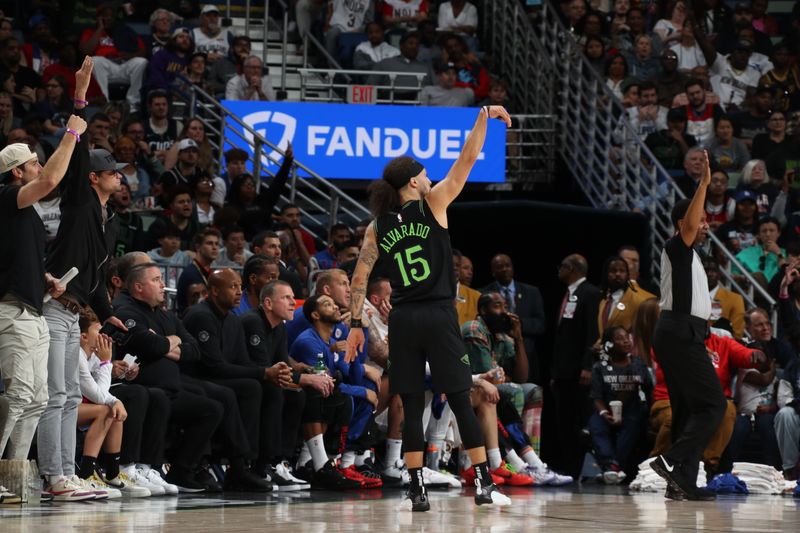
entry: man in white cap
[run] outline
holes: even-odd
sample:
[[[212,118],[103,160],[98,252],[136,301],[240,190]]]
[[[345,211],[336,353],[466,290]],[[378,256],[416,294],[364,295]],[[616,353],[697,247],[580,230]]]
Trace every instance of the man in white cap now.
[[[230,32],[227,28],[222,28],[220,24],[220,14],[218,8],[214,5],[207,4],[202,7],[200,17],[200,26],[193,30],[193,37],[196,52],[202,52],[207,54],[208,63],[212,64],[221,58],[225,57],[228,53],[230,46],[231,37]]]
[[[29,450],[37,424],[48,400],[47,371],[49,336],[47,324],[42,315],[45,292],[56,298],[64,291],[57,280],[45,270],[44,256],[46,236],[44,227],[33,205],[53,190],[64,177],[78,137],[86,131],[86,122],[74,114],[67,122],[67,132],[44,168],[27,144],[17,143],[6,146],[0,153],[0,172],[6,185],[0,188],[0,227],[4,228],[0,236],[0,370],[6,387],[4,396],[8,403],[9,412],[0,428],[0,458],[8,445],[10,459],[27,459]],[[92,72],[90,58],[76,75],[78,85],[85,81],[83,87],[84,93]]]

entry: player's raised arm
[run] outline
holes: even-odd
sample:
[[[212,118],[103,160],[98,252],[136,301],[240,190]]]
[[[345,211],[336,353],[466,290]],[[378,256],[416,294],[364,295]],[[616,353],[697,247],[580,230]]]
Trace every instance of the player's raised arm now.
[[[488,118],[498,118],[506,123],[507,127],[511,127],[511,118],[504,106],[484,106],[479,112],[477,119],[458,157],[445,178],[434,186],[431,190],[427,200],[437,218],[443,215],[449,205],[460,193],[464,186],[470,173],[482,150],[485,141]]]

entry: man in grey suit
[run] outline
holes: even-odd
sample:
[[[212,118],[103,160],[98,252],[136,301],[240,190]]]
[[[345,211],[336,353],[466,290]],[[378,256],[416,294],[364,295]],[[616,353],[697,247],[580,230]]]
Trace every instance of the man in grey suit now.
[[[545,329],[546,323],[542,297],[539,289],[534,286],[515,280],[513,262],[507,254],[497,254],[492,259],[490,264],[492,276],[495,281],[483,288],[482,292],[497,291],[505,298],[509,312],[517,314],[521,321],[526,353],[528,354],[529,364],[529,372],[528,381],[539,384],[541,378],[540,365],[535,347],[534,337],[543,333]]]

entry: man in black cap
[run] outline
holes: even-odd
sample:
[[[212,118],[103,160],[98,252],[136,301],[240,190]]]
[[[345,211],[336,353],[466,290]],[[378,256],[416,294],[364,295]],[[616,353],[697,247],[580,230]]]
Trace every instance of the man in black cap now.
[[[420,93],[420,99],[421,105],[429,106],[452,107],[466,107],[472,105],[475,99],[474,94],[471,88],[463,87],[454,87],[457,80],[457,71],[456,66],[452,63],[439,60],[434,64],[434,68],[437,78],[437,84],[424,87]]]
[[[713,92],[720,97],[720,103],[727,112],[735,111],[741,106],[753,95],[760,79],[760,73],[748,63],[753,50],[753,43],[747,40],[741,39],[737,40],[731,53],[725,56],[717,52],[703,32],[697,31],[695,36],[698,44],[702,51],[710,72],[710,80]]]
[[[77,425],[77,406],[82,402],[78,377],[78,364],[80,332],[78,323],[80,307],[89,305],[101,320],[124,330],[125,326],[113,316],[105,289],[105,269],[115,238],[111,221],[115,214],[107,204],[109,197],[121,187],[120,165],[107,150],[88,150],[88,139],[77,136],[78,142],[69,164],[67,175],[61,184],[61,224],[47,256],[45,267],[57,278],[61,278],[74,266],[79,272],[69,283],[64,294],[46,303],[43,311],[50,333],[48,368],[48,387],[49,399],[38,428],[38,447],[40,471],[47,479],[47,486],[53,488],[55,495],[63,490],[62,484],[65,478],[80,484],[74,469],[75,445],[75,429]],[[85,90],[90,80],[76,75],[78,85],[75,96],[76,115],[82,116],[85,103]]]

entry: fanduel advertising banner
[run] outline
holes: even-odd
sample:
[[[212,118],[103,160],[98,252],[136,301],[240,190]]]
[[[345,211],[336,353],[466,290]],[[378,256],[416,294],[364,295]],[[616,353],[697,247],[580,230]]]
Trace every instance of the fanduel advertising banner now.
[[[283,149],[291,141],[297,160],[327,179],[376,179],[381,177],[384,166],[393,158],[405,155],[413,157],[425,165],[429,177],[434,181],[443,179],[458,156],[479,112],[478,108],[452,108],[305,103],[223,101],[227,108],[266,139]],[[490,120],[483,151],[469,176],[469,182],[503,182],[505,174],[505,125],[497,120]],[[226,150],[234,145],[253,153],[252,135],[228,117],[226,127],[238,131],[240,135],[228,132]],[[275,171],[281,156],[268,148],[262,151],[262,164]]]

